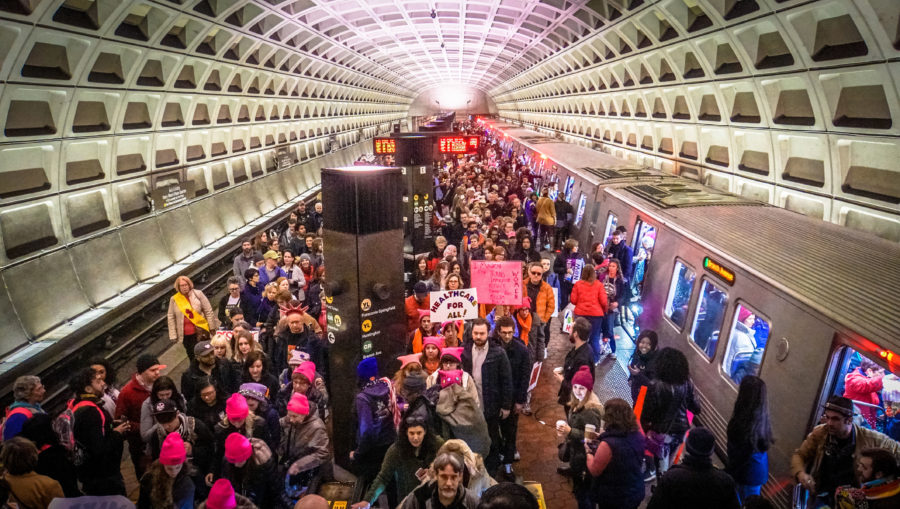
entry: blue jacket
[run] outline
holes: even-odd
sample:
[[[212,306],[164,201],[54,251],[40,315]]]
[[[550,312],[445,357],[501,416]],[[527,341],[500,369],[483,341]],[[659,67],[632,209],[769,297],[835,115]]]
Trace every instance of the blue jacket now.
[[[270,280],[264,265],[263,267],[259,268],[259,280],[257,284],[259,288],[264,288],[268,283],[273,281],[279,277],[283,277],[287,278],[287,275],[281,267],[276,267],[276,275],[274,279]]]
[[[244,314],[245,321],[254,327],[258,320],[258,309],[261,298],[261,287],[258,282],[256,287],[249,284],[245,285],[241,292],[241,297],[240,304]]]
[[[20,432],[25,422],[29,420],[32,415],[40,413],[45,413],[39,404],[32,405],[24,401],[16,401],[8,407],[7,416],[2,431],[2,440],[5,441],[17,436]],[[26,409],[31,415],[21,412],[9,413],[18,408]]]
[[[642,468],[642,461],[644,456],[645,442],[644,436],[639,430],[628,433],[611,431],[604,433],[598,438],[602,442],[606,442],[612,452],[612,458],[602,473],[597,477],[593,478],[591,492],[593,501],[602,501],[604,507],[635,507],[643,500],[645,492]]]
[[[355,404],[355,412],[357,419],[356,445],[355,454],[359,457],[364,457],[373,452],[382,451],[396,441],[396,431],[394,427],[393,412],[390,406],[389,394],[390,390],[388,384],[381,380],[377,380],[368,384],[357,394]]]

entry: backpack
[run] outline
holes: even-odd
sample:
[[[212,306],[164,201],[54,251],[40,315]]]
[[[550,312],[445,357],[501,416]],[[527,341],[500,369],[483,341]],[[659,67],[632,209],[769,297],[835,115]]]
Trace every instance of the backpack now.
[[[375,438],[377,444],[381,446],[388,446],[396,440],[396,434],[394,426],[393,413],[393,407],[388,394],[381,396],[377,396],[370,394],[366,394],[366,399],[373,416],[371,436]]]
[[[18,407],[11,410],[7,407],[4,418],[0,424],[0,440],[2,440],[5,435],[6,431],[5,427],[8,419],[13,415],[19,414],[26,415],[26,420],[30,419],[33,415],[33,411],[25,407]]]
[[[80,409],[86,407],[91,406],[97,409],[100,413],[103,433],[105,434],[105,412],[93,402],[85,400],[75,404],[73,400],[69,400],[64,411],[53,421],[52,426],[59,440],[60,444],[67,452],[67,454],[76,466],[80,466],[84,463],[85,457],[85,452],[83,448],[74,438],[74,430],[75,412]]]

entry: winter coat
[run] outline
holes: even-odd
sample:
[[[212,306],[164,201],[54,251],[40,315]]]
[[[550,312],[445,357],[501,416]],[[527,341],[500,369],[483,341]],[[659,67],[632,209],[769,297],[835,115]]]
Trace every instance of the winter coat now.
[[[230,294],[226,293],[219,301],[217,317],[220,326],[227,326],[231,323],[230,316],[226,313],[228,310],[228,302],[230,298]],[[243,295],[240,295],[237,304],[232,304],[243,311]]]
[[[163,466],[157,461],[153,461],[140,481],[140,489],[137,509],[193,509],[195,486],[189,474],[187,463],[179,472],[174,479],[167,474]]]
[[[191,444],[191,452],[187,457],[200,473],[206,474],[212,472],[212,460],[215,453],[215,439],[212,431],[202,421],[190,416],[178,414],[182,421],[182,426],[179,431],[184,442]],[[151,458],[158,459],[160,455],[163,442],[168,434],[161,426],[157,425],[150,431],[152,432],[147,441],[148,449]]]
[[[512,380],[513,400],[514,404],[525,404],[527,399],[527,393],[530,380],[532,365],[528,348],[519,338],[513,338],[510,342],[505,344],[501,340],[501,345],[505,351],[509,360]]]
[[[312,386],[307,390],[306,395],[311,407],[316,405],[320,418],[327,416],[328,396],[323,379],[317,376]],[[287,406],[293,393],[293,386],[287,383],[278,393],[274,401],[274,405],[280,417],[287,415]]]
[[[225,441],[230,434],[236,432],[250,439],[256,438],[264,442],[269,442],[270,438],[264,418],[251,414],[240,427],[236,428],[227,420],[220,421],[216,426],[213,431],[216,441],[216,449],[217,453],[214,457],[213,466],[213,474],[219,474],[222,470],[224,461],[223,454],[225,447]]]
[[[642,470],[645,446],[645,439],[642,431],[634,431],[629,433],[612,431],[603,433],[599,438],[600,442],[606,444],[610,452],[610,458],[602,472],[594,476],[595,470],[589,467],[592,475],[591,488],[591,499],[601,504],[602,508],[637,507],[645,496],[645,489]]]
[[[217,391],[227,394],[230,394],[237,391],[240,384],[229,362],[221,358],[217,358],[216,363],[208,376],[201,368],[196,358],[181,376],[181,393],[187,401],[192,400],[196,394],[196,386],[203,378],[210,377],[217,386]]]
[[[804,471],[811,475],[818,483],[820,470],[825,451],[826,440],[828,436],[826,425],[822,424],[815,427],[807,436],[800,446],[795,450],[791,459],[791,474],[796,479],[798,474]],[[896,460],[900,461],[900,444],[881,433],[853,424],[853,431],[855,439],[853,456],[854,464],[853,472],[856,474],[860,451],[871,448],[883,448],[890,452]]]
[[[34,415],[45,412],[41,407],[39,403],[31,404],[26,401],[16,401],[9,406],[6,416],[2,426],[2,441],[8,440],[18,435],[21,431],[23,424]],[[12,413],[16,409],[22,409],[22,410]]]
[[[372,504],[392,481],[395,483],[398,499],[402,499],[414,490],[420,483],[415,473],[420,469],[428,469],[443,441],[438,437],[433,437],[430,442],[427,436],[417,454],[405,437],[393,443],[388,449],[384,457],[380,470],[362,499]],[[404,445],[400,440],[406,442]]]
[[[621,273],[626,280],[630,280],[632,275],[633,257],[633,251],[623,239],[618,245],[614,244],[610,244],[607,249],[607,254],[613,258],[619,260]]]
[[[149,438],[157,424],[152,412],[153,398],[148,396],[141,405],[140,416],[140,436],[145,443]],[[175,402],[177,409],[183,413],[186,411],[186,403],[183,397],[174,397],[171,399]]]
[[[426,296],[424,300],[420,303],[416,300],[415,295],[410,295],[405,300],[405,311],[407,319],[407,332],[410,333],[418,327],[419,323],[419,310],[429,310],[430,296]]]
[[[354,456],[364,459],[378,451],[382,451],[396,440],[397,435],[393,419],[393,410],[390,396],[391,388],[388,382],[383,379],[368,383],[356,396],[354,411],[356,419],[356,445]]]
[[[316,366],[318,371],[324,373],[326,366],[325,347],[321,339],[315,334],[314,329],[311,325],[305,324],[302,331],[297,333],[291,332],[290,328],[286,328],[277,334],[275,344],[279,346],[280,352],[268,352],[272,357],[274,366],[277,357],[277,362],[282,365],[279,370],[284,369],[287,365],[287,352],[290,350],[300,350],[309,354],[309,360],[313,362]]]
[[[702,410],[696,398],[693,384],[689,381],[679,386],[673,386],[658,380],[653,380],[648,388],[643,411],[641,415],[641,425],[643,430],[680,437],[689,429],[689,423],[687,417],[687,410],[697,415]]]
[[[850,372],[845,377],[845,388],[843,396],[850,399],[878,406],[880,403],[879,393],[883,390],[883,376],[869,377],[858,368]],[[875,409],[868,407],[860,407],[860,413],[874,428],[876,421],[876,413]]]
[[[740,504],[737,495],[735,482],[726,472],[712,466],[709,458],[696,458],[686,454],[682,462],[672,467],[660,478],[646,509],[679,509],[683,508],[700,509],[740,509]]]
[[[187,414],[203,422],[206,427],[210,432],[214,432],[216,425],[220,422],[225,419],[225,400],[220,396],[212,406],[207,404],[198,396],[188,402]]]
[[[91,394],[82,394],[72,402],[74,406],[83,401],[90,401],[94,405],[85,405],[74,412],[73,434],[74,440],[83,447],[85,455],[84,463],[77,467],[78,479],[83,482],[87,481],[95,486],[102,486],[107,479],[112,484],[122,483],[121,464],[123,449],[123,436],[112,430],[112,418],[102,407],[102,400]]]
[[[10,493],[22,504],[26,507],[33,509],[46,508],[54,498],[63,498],[64,494],[60,484],[55,480],[32,471],[22,475],[12,475],[7,472],[3,477],[8,484]]]
[[[244,313],[244,320],[252,326],[254,326],[259,321],[257,312],[262,298],[261,291],[261,287],[258,282],[256,286],[246,283],[241,292],[241,306]]]
[[[500,410],[511,410],[513,406],[512,385],[512,377],[508,358],[502,348],[489,342],[486,356],[482,365],[481,374],[482,387],[481,394],[482,408],[486,419],[499,418]],[[474,377],[473,371],[473,351],[474,342],[467,342],[462,353],[462,365],[464,370]]]
[[[475,383],[470,374],[464,371],[463,372],[462,388],[470,394],[480,410],[481,404]],[[441,383],[439,377],[439,370],[438,370],[428,376],[426,380],[426,387],[430,390],[433,386],[437,389],[435,392],[439,393],[441,388]],[[437,397],[436,395],[433,399],[437,405]]]
[[[51,478],[59,482],[66,497],[71,498],[81,496],[81,493],[78,487],[76,468],[69,458],[67,450],[58,444],[54,444],[39,450],[38,457],[38,463],[35,469],[37,473]]]
[[[274,281],[280,277],[284,277],[287,278],[287,274],[285,272],[282,268],[277,266],[274,270],[275,276],[270,279],[268,275],[267,270],[265,265],[264,265],[258,269],[259,276],[258,287],[265,288],[268,283]]]
[[[537,222],[542,225],[553,226],[556,224],[556,213],[554,201],[548,197],[544,196],[544,197],[539,198],[536,206],[537,212]]]
[[[571,394],[572,385],[571,382],[575,374],[582,366],[587,366],[593,373],[593,352],[591,347],[588,343],[584,343],[579,347],[571,349],[567,354],[564,361],[563,370],[563,380],[560,385],[558,393],[558,403],[562,405],[568,405]]]
[[[126,432],[125,436],[128,441],[141,441],[140,427],[141,411],[144,401],[150,397],[150,390],[143,386],[138,379],[138,374],[133,374],[130,380],[121,391],[118,399],[115,418],[124,418],[130,423],[130,429]]]
[[[223,464],[221,477],[230,481],[235,492],[248,498],[260,508],[269,508],[276,507],[276,502],[281,492],[282,480],[277,472],[275,459],[272,452],[263,440],[251,439],[253,453],[241,468],[227,461]]]
[[[479,498],[471,491],[459,484],[456,497],[452,503],[448,507],[443,507],[438,500],[438,490],[436,481],[430,481],[419,486],[401,502],[399,509],[477,509],[479,502]]]
[[[584,436],[584,429],[586,424],[593,424],[596,429],[601,429],[603,410],[603,406],[594,392],[590,390],[584,400],[570,409],[567,418],[567,422],[571,429],[566,438],[566,445],[570,459],[569,463],[573,472],[580,473],[586,471],[586,455],[583,444]]]
[[[556,309],[556,304],[552,286],[546,282],[542,281],[538,293],[535,305],[535,312],[540,318],[543,324],[550,320],[553,313]],[[523,279],[523,295],[528,295],[528,290],[529,278]]]
[[[477,390],[474,399],[470,391],[455,383],[440,390],[436,407],[436,412],[450,430],[445,436],[463,440],[473,451],[485,457],[490,451],[491,441],[484,415],[477,404]],[[474,386],[474,380],[470,380],[470,386]]]
[[[454,452],[462,456],[466,467],[468,480],[464,486],[480,498],[485,490],[497,484],[497,481],[493,479],[487,471],[482,456],[473,452],[466,442],[456,439],[451,439],[444,442],[444,444],[438,451],[437,456],[445,452]]]
[[[280,418],[281,438],[278,450],[279,462],[286,467],[295,466],[300,473],[326,464],[331,461],[331,456],[328,433],[324,423],[311,406],[311,412],[302,423],[295,425],[290,424],[287,417]]]
[[[604,285],[598,281],[589,282],[580,280],[574,284],[570,297],[570,302],[575,305],[573,313],[577,316],[582,316],[597,317],[604,316],[608,307],[608,303],[607,294]]]
[[[202,314],[208,323],[209,331],[215,331],[218,326],[218,321],[214,314],[210,304],[207,298],[202,291],[193,288],[187,297],[193,311]],[[184,337],[184,323],[185,317],[179,308],[176,304],[173,296],[169,301],[169,305],[167,315],[168,333],[170,341],[182,341]]]

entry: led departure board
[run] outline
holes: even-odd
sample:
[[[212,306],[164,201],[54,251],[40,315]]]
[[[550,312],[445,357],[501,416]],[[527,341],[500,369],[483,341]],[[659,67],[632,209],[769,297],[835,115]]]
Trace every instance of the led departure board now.
[[[396,153],[396,140],[393,138],[374,138],[374,155],[392,155]]]
[[[438,137],[439,152],[443,154],[459,154],[476,153],[479,146],[479,138],[476,136],[454,136],[450,137]]]
[[[703,263],[705,269],[717,275],[730,285],[733,285],[735,279],[735,275],[733,271],[712,260],[711,258],[705,256]]]

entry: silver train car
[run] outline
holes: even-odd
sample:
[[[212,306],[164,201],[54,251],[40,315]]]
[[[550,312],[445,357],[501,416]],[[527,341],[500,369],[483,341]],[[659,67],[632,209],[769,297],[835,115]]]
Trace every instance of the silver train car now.
[[[635,322],[622,324],[627,333],[646,328],[657,331],[661,346],[675,347],[686,353],[703,410],[696,420],[715,431],[720,457],[725,458],[726,426],[732,413],[740,378],[755,373],[768,383],[770,410],[776,441],[769,453],[770,479],[763,492],[783,507],[789,506],[794,485],[789,472],[791,454],[821,418],[824,401],[833,394],[843,395],[845,377],[865,357],[884,367],[888,380],[900,382],[900,301],[900,244],[703,186],[695,181],[644,168],[588,148],[570,144],[517,127],[490,122],[486,126],[506,133],[505,143],[517,154],[531,161],[542,161],[545,172],[557,172],[560,192],[565,192],[569,178],[573,178],[571,202],[577,211],[584,192],[584,222],[571,233],[586,248],[595,242],[605,242],[615,225],[626,225],[629,243],[643,266],[632,275],[634,302],[628,306]],[[900,411],[900,402],[884,401],[879,406],[858,402],[859,424],[887,432],[891,419],[888,405]]]

